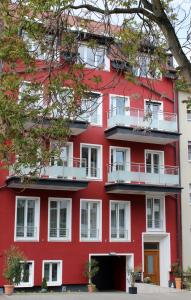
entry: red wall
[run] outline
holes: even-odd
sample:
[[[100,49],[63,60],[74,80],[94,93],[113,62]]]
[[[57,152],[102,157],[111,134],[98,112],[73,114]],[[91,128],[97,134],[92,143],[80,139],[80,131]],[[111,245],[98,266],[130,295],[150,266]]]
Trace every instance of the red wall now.
[[[86,283],[87,279],[83,276],[84,264],[88,259],[89,253],[107,253],[112,252],[131,253],[135,253],[135,266],[141,265],[142,259],[142,232],[146,232],[146,227],[145,196],[137,195],[114,195],[105,193],[104,186],[107,181],[107,165],[109,162],[109,146],[122,146],[131,148],[131,162],[137,162],[144,163],[144,149],[165,150],[165,164],[170,165],[176,165],[176,160],[174,147],[170,145],[165,146],[159,145],[107,140],[104,134],[104,130],[107,126],[107,112],[109,108],[109,100],[108,93],[129,96],[131,97],[131,107],[144,108],[144,99],[157,99],[164,102],[164,111],[174,112],[173,93],[171,81],[167,80],[155,81],[150,81],[152,86],[164,95],[164,90],[166,95],[172,99],[171,101],[152,93],[147,89],[129,82],[112,72],[102,72],[104,85],[113,80],[112,86],[109,90],[104,90],[103,105],[103,127],[94,127],[90,126],[84,133],[71,139],[74,143],[74,157],[80,157],[80,143],[90,143],[103,145],[103,181],[91,182],[86,190],[77,192],[28,190],[22,191],[15,191],[5,188],[1,188],[0,193],[0,269],[2,270],[4,255],[4,250],[14,243],[15,200],[15,195],[39,196],[41,200],[40,203],[40,238],[39,242],[15,242],[21,248],[22,248],[28,260],[34,260],[35,277],[35,285],[40,285],[42,280],[42,259],[63,259],[63,284]],[[47,242],[48,231],[48,197],[72,197],[72,242]],[[79,242],[79,213],[80,198],[95,199],[102,199],[102,242]],[[131,202],[131,242],[109,242],[109,200],[127,200]],[[177,257],[176,224],[176,199],[173,197],[166,197],[166,228],[171,237],[171,254],[173,263]],[[0,185],[4,185],[5,174],[2,173],[0,177]],[[3,286],[4,281],[0,273],[0,286]],[[43,73],[38,76],[43,78]],[[138,100],[135,99],[138,94]]]

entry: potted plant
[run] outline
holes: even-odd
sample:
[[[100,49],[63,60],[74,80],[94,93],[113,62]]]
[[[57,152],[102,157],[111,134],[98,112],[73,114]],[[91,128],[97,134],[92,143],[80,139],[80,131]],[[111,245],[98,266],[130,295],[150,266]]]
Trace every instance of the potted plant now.
[[[89,292],[94,292],[96,290],[96,286],[92,282],[93,277],[98,273],[99,269],[98,262],[94,259],[89,260],[91,261],[86,262],[85,266],[85,270],[84,274],[88,279],[89,280],[88,289]]]
[[[127,274],[128,272],[128,280],[130,284],[129,290],[129,294],[137,294],[137,287],[135,287],[135,283],[137,278],[139,275],[141,271],[139,267],[138,267],[134,269],[128,269]]]
[[[44,276],[42,281],[41,288],[41,292],[47,292],[47,281],[45,277]]]
[[[176,263],[173,263],[171,268],[172,270],[172,272],[175,278],[175,285],[177,289],[181,289],[182,283],[182,270],[179,262],[174,262]]]
[[[7,295],[11,295],[12,294],[14,290],[14,286],[19,284],[21,282],[22,278],[23,269],[25,261],[25,257],[23,253],[21,252],[19,248],[15,246],[11,246],[11,248],[6,251],[5,256],[5,265],[4,274],[3,272],[4,278],[8,281],[8,285],[4,285],[5,294]]]

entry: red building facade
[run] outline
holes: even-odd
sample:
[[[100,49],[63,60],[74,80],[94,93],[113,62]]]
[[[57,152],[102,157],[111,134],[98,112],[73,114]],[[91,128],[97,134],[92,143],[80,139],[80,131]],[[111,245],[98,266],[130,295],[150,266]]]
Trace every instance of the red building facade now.
[[[140,267],[143,278],[150,277],[152,282],[166,287],[170,278],[171,264],[179,259],[179,233],[178,229],[180,184],[179,186],[178,155],[177,145],[179,138],[173,82],[170,78],[164,77],[157,80],[152,78],[147,79],[140,73],[140,85],[127,81],[122,71],[118,73],[113,61],[103,52],[104,60],[104,69],[91,71],[102,77],[102,85],[109,87],[101,93],[92,82],[92,96],[95,101],[94,111],[71,123],[72,136],[62,153],[64,163],[60,165],[53,160],[36,182],[25,184],[14,174],[10,176],[5,170],[0,173],[1,186],[0,195],[1,200],[0,213],[1,218],[0,235],[0,265],[3,270],[5,249],[14,244],[20,247],[27,256],[29,275],[19,286],[24,287],[41,286],[42,277],[46,277],[49,286],[74,286],[87,284],[87,280],[84,276],[84,267],[86,262],[94,258],[99,262],[100,270],[94,281],[99,289],[111,289],[126,290],[128,286],[127,275],[129,268]],[[87,47],[83,44],[80,54],[88,64]],[[4,281],[1,273],[0,284],[3,287]],[[94,60],[94,67],[98,67],[98,61]],[[44,76],[39,71],[39,78]]]

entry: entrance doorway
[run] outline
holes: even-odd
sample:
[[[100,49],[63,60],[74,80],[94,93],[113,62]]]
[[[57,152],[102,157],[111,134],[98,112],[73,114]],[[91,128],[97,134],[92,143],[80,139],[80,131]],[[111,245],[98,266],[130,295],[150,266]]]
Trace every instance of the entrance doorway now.
[[[98,262],[99,266],[99,270],[95,277],[92,280],[96,287],[99,291],[126,291],[126,256],[111,255],[100,256],[95,256],[91,256],[91,258],[94,259]]]
[[[159,285],[160,283],[160,274],[159,259],[160,255],[159,250],[159,243],[144,243],[144,278],[148,277],[150,278],[152,283],[155,284]]]

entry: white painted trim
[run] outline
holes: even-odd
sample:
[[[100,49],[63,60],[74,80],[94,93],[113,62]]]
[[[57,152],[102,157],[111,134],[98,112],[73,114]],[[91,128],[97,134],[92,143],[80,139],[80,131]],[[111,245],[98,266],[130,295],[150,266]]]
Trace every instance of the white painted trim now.
[[[154,195],[150,195],[150,194],[145,196],[145,202],[146,208],[145,206],[146,216],[146,229],[147,233],[158,233],[156,232],[162,233],[160,232],[165,233],[166,231],[166,205],[165,196],[160,195],[158,196]],[[160,202],[162,213],[160,217],[162,217],[163,221],[163,228],[162,230],[158,229],[150,229],[148,228],[147,215],[147,202],[148,198],[159,199],[160,199]]]
[[[48,282],[47,280],[47,286],[58,286],[62,285],[62,260],[43,260],[42,263],[42,280],[44,277],[44,264],[47,263],[56,263],[58,264],[57,273],[57,279],[59,279],[55,282],[50,281]]]
[[[71,242],[72,238],[71,236],[72,234],[72,198],[66,198],[52,197],[48,197],[48,227],[47,240],[50,242]],[[69,208],[66,213],[70,215],[66,217],[70,220],[68,220],[69,238],[52,238],[49,236],[50,224],[50,202],[52,201],[69,201]]]
[[[109,94],[109,110],[111,110],[111,105],[112,97],[120,97],[125,99],[125,108],[129,108],[130,106],[130,96],[115,94]],[[127,115],[129,114],[129,110],[125,110],[125,114]]]
[[[119,149],[126,150],[127,154],[128,152],[128,156],[126,162],[127,164],[128,162],[130,166],[131,160],[131,148],[129,147],[123,147],[113,146],[109,146],[109,164],[111,164],[111,150],[114,149]]]
[[[109,242],[121,242],[119,243],[127,242],[131,242],[131,201],[119,200],[109,200]],[[127,228],[126,228],[128,231],[128,239],[117,239],[111,238],[111,206],[112,202],[115,203],[120,203],[125,204],[123,203],[127,204],[127,219],[128,217],[127,224]]]
[[[88,120],[90,123],[90,126],[97,127],[102,127],[103,125],[103,93],[99,92],[98,92],[94,90],[92,92],[92,90],[86,93],[99,95],[97,108],[98,114],[98,118],[100,118],[100,122],[96,123],[90,122],[91,121],[89,120]],[[83,102],[83,97],[82,100]]]
[[[87,199],[84,198],[80,199],[80,215],[79,222],[80,220],[79,229],[79,241],[82,242],[102,242],[102,200],[100,199]],[[98,229],[99,227],[99,234],[98,239],[82,238],[81,237],[81,206],[83,205],[81,205],[83,201],[86,202],[95,202],[99,203],[98,208],[99,214],[98,218],[99,224]]]
[[[31,263],[31,275],[30,273],[31,277],[31,279],[28,284],[26,281],[25,283],[21,282],[17,285],[14,287],[18,288],[29,287],[33,287],[34,285],[34,260],[28,260],[24,262],[27,263]],[[30,280],[30,277],[29,278]]]
[[[162,166],[166,167],[165,166],[164,161],[164,151],[160,150],[144,149],[144,153],[145,169],[145,173],[146,171],[146,154],[149,153],[154,154],[158,154],[162,157],[160,157],[161,161],[161,164],[159,161],[159,167]],[[162,174],[164,171],[163,169],[163,171]]]
[[[89,148],[93,147],[98,148],[98,171],[100,171],[100,176],[98,177],[86,177],[87,179],[92,180],[101,180],[102,182],[103,178],[103,169],[102,165],[103,157],[103,145],[99,144],[82,143],[80,143],[80,158],[82,161],[82,147],[84,146],[91,147]]]
[[[146,102],[157,103],[161,104],[161,108],[160,112],[163,113],[164,111],[164,105],[163,101],[152,99],[153,100],[149,99],[144,99],[144,112],[146,109]]]
[[[15,214],[14,231],[14,241],[19,242],[30,242],[39,241],[40,225],[40,197],[28,196],[16,196],[15,201]],[[19,237],[19,239],[16,235],[17,219],[17,203],[18,199],[29,200],[35,200],[35,226],[37,229],[37,231],[36,238],[23,237]],[[25,224],[24,225],[25,227]]]
[[[89,253],[89,263],[90,261],[92,256],[126,256],[126,279],[125,277],[126,281],[126,292],[128,292],[128,289],[130,285],[128,279],[128,266],[130,269],[134,269],[134,253],[126,253],[122,252],[124,253],[116,252],[112,252],[108,253]],[[129,267],[128,264],[128,259],[129,257],[131,261]]]
[[[171,254],[170,237],[170,233],[152,232],[142,232],[142,272],[144,272],[144,242],[159,242],[159,257],[160,263],[159,261],[160,267],[159,265],[160,279],[160,286],[167,287],[168,287],[168,283],[170,276],[169,272],[171,271]],[[149,238],[150,239],[145,241],[145,237]],[[165,249],[165,241],[166,243],[166,248],[168,248],[169,249]],[[166,261],[166,266],[165,263],[165,259]]]

